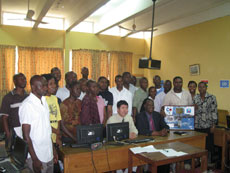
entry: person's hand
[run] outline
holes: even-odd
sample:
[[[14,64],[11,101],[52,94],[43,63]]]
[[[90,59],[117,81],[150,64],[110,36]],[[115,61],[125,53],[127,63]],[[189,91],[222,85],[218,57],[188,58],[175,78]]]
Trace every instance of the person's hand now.
[[[212,126],[210,129],[210,133],[214,133],[215,127],[216,126]]]
[[[56,150],[54,146],[53,149],[53,161],[54,163],[58,163],[58,155]]]
[[[196,104],[194,104],[195,110],[198,110],[198,105]]]
[[[161,133],[157,131],[153,131],[152,134],[152,136],[161,136]]]
[[[42,168],[42,164],[40,160],[39,159],[35,159],[34,161],[33,159],[33,165],[32,163],[33,169],[33,171],[36,173],[40,173],[43,167]]]
[[[166,115],[164,110],[164,106],[162,106],[161,109],[160,113],[164,118]]]
[[[133,132],[131,133],[130,134],[129,138],[132,139],[136,138],[138,136]]]
[[[167,131],[168,130],[165,129],[161,130],[161,136],[167,136]]]
[[[57,135],[56,138],[56,143],[60,148],[62,146],[62,142],[60,138],[61,137]]]

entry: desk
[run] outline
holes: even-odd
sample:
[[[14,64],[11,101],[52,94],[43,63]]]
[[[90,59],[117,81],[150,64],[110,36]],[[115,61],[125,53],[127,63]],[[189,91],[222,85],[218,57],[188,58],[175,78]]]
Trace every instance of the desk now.
[[[105,145],[102,149],[92,152],[88,149],[76,148],[65,147],[61,148],[60,153],[64,163],[64,172],[66,173],[79,172],[83,173],[84,172],[91,172],[89,173],[96,172],[94,169],[91,158],[93,158],[94,164],[96,168],[97,172],[104,172],[114,170],[128,168],[128,152],[129,148],[134,147],[134,145],[114,146]],[[165,137],[155,137],[155,142],[149,142],[140,144],[139,146],[153,145],[162,144],[179,141],[193,146],[199,147],[205,149],[206,134],[193,131],[189,131],[187,135],[183,136],[177,135],[171,132]],[[136,166],[142,165],[145,163],[133,158],[133,165]]]
[[[223,128],[215,128],[214,133],[214,145],[221,147],[222,147],[222,154],[221,158],[222,156],[221,163],[221,170],[224,171],[225,169],[225,159],[226,149],[227,139],[226,141],[227,135],[230,135],[230,131],[226,130]]]
[[[187,154],[182,156],[168,157],[159,152],[146,153],[134,154],[130,149],[129,152],[129,173],[131,173],[132,172],[133,162],[132,163],[133,158],[137,158],[146,163],[151,165],[151,172],[153,173],[157,173],[157,167],[163,165],[180,162],[185,160],[189,160],[192,159],[192,172],[194,172],[195,168],[195,163],[194,159],[197,158],[201,158],[201,170],[202,172],[207,171],[207,161],[208,151],[204,149],[203,149],[179,142],[171,142],[173,143],[169,143],[157,145],[155,145],[156,150],[157,149],[173,149],[177,151],[180,151],[188,153]]]

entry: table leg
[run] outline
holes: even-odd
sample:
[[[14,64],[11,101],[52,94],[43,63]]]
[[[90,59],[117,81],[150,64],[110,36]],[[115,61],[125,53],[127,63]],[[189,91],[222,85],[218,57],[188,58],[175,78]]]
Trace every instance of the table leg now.
[[[207,171],[207,161],[208,153],[206,154],[201,157],[201,171],[203,172]]]
[[[133,154],[129,149],[128,154],[128,173],[132,173],[133,162],[133,158],[132,157]]]
[[[192,158],[192,166],[191,164],[192,168],[192,173],[196,172],[195,171],[195,158]]]
[[[150,167],[151,173],[157,173],[157,166],[155,164],[151,164]]]

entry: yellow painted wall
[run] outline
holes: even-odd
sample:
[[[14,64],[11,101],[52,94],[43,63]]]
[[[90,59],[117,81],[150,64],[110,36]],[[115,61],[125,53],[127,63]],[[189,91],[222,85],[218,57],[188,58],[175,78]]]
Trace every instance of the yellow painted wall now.
[[[152,56],[154,59],[158,59],[162,61],[161,70],[148,70],[146,75],[152,82],[152,78],[155,74],[159,74],[162,78],[164,80],[168,79],[172,80],[176,75],[182,76],[184,80],[184,88],[188,89],[187,88],[187,84],[189,80],[194,80],[197,82],[206,78],[209,82],[208,86],[208,92],[212,93],[217,97],[218,105],[218,109],[225,109],[230,110],[230,89],[220,88],[220,79],[226,79],[230,80],[230,72],[229,68],[230,60],[230,16],[220,18],[199,24],[179,30],[154,37],[153,44],[153,52]],[[196,76],[191,76],[189,72],[189,64],[200,64],[200,75]],[[145,52],[148,56],[149,46],[149,39],[145,45],[146,47]]]

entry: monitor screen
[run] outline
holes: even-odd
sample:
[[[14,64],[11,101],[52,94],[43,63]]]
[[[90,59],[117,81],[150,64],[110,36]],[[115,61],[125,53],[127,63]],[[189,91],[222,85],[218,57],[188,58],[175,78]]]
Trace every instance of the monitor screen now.
[[[195,113],[194,106],[165,106],[164,109],[166,115],[165,120],[165,121],[170,128],[170,129],[175,130],[194,130],[194,117]]]
[[[139,68],[148,68],[149,60],[150,59],[139,59]]]
[[[20,167],[24,167],[25,162],[27,158],[28,152],[28,146],[27,142],[19,137],[16,137],[13,150],[12,153],[12,158],[16,165],[16,166]]]
[[[114,138],[118,141],[125,139],[128,139],[129,137],[129,123],[127,122],[123,122],[121,123],[117,123],[107,124],[106,129],[107,141],[114,141]]]
[[[77,132],[77,143],[80,144],[90,144],[98,142],[102,142],[103,140],[103,124],[94,124],[92,125],[78,125],[76,126]]]

